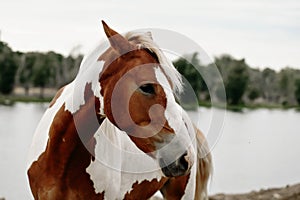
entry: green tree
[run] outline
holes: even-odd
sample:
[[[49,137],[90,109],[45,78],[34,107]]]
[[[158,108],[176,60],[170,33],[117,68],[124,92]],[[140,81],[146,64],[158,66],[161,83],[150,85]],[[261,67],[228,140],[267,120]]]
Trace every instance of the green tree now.
[[[216,57],[215,59],[215,63],[217,66],[221,74],[225,87],[227,103],[235,105],[241,103],[242,99],[243,96],[247,88],[247,86],[249,79],[249,66],[246,64],[244,59],[239,60],[235,59],[229,55],[223,55],[220,57]],[[225,96],[219,92],[218,88],[217,88],[216,93],[217,97],[221,100],[225,98]]]
[[[233,66],[228,75],[228,79],[225,83],[225,87],[227,100],[229,104],[236,105],[240,103],[241,103],[244,92],[245,93],[247,86],[249,76],[248,73],[248,67],[243,58],[242,60],[233,62]]]
[[[24,89],[25,91],[25,95],[28,95],[29,93],[29,89],[32,84],[33,71],[33,67],[37,56],[36,53],[26,53],[22,55],[21,56],[20,62],[19,77],[19,82]]]
[[[44,96],[44,89],[53,77],[53,74],[51,74],[51,67],[49,64],[48,60],[47,60],[45,55],[41,54],[36,58],[36,59],[33,66],[33,76],[32,74],[33,82],[34,86],[40,87],[40,97],[43,98]]]
[[[219,57],[215,57],[215,59],[214,61],[219,71],[220,72],[224,82],[226,82],[228,78],[229,73],[231,69],[235,64],[236,60],[229,55],[225,54]]]
[[[296,90],[295,91],[295,95],[298,105],[300,105],[300,79],[296,79],[295,84]]]
[[[17,70],[18,65],[17,64],[17,55],[13,53],[11,49],[5,43],[1,42],[0,43],[0,92],[3,94],[10,94],[13,90],[15,81],[15,77]]]
[[[64,57],[60,54],[50,51],[45,54],[45,65],[47,65],[47,69],[45,69],[50,71],[48,72],[51,77],[49,77],[49,79],[47,83],[49,86],[57,88],[63,85],[66,78],[65,75],[66,71],[65,73],[63,66],[63,61]]]
[[[249,88],[248,98],[252,101],[253,101],[259,97],[260,95],[259,90],[256,88],[251,88],[250,90]]]
[[[248,86],[246,90],[246,92],[248,100],[252,101],[252,102],[256,100],[258,97],[262,97],[263,91],[262,92],[263,84],[262,72],[258,69],[249,68],[248,71],[249,75]]]
[[[262,77],[263,81],[261,85],[261,86],[263,93],[264,94],[262,94],[266,101],[270,103],[271,102],[277,102],[278,100],[278,83],[276,71],[273,71],[275,70],[269,68],[265,68],[262,72]]]
[[[202,76],[204,74],[200,74],[200,72],[204,73],[204,68],[201,64],[197,53],[195,53],[190,56],[186,56],[186,58],[180,58],[172,63],[174,64],[174,65],[178,71],[182,74],[184,78],[188,81],[196,95],[198,100],[199,100],[199,96],[200,94],[208,91],[208,89]]]
[[[286,67],[280,71],[278,75],[279,79],[280,104],[281,103],[291,105],[296,103],[295,94],[294,95],[295,87],[295,80],[296,70]]]

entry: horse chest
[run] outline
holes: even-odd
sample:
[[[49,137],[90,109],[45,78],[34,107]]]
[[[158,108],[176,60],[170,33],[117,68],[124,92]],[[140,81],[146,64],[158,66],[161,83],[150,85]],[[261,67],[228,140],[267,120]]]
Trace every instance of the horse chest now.
[[[95,160],[91,162],[86,171],[89,174],[94,186],[96,193],[100,193],[104,191],[104,195],[105,199],[129,199],[133,196],[139,194],[139,191],[144,191],[143,195],[147,197],[147,192],[150,196],[160,189],[161,185],[164,181],[160,168],[154,160],[139,150],[133,143],[126,134],[115,127],[106,119],[103,122],[101,126],[94,136],[96,141],[95,150]]]

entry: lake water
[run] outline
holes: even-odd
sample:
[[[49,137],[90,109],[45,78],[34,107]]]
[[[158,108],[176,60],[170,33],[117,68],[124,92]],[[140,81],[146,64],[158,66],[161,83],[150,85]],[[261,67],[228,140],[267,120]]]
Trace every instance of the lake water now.
[[[217,133],[217,144],[214,140],[210,142],[214,147],[212,151],[214,163],[214,174],[213,179],[210,185],[210,193],[228,192],[233,193],[245,192],[262,188],[281,186],[300,182],[300,113],[293,110],[274,110],[261,109],[242,113],[227,112],[224,121],[221,136]],[[26,160],[28,149],[30,145],[34,130],[46,108],[46,104],[30,104],[18,103],[13,106],[0,106],[0,198],[5,196],[6,200],[32,199],[29,189],[26,174]],[[217,109],[210,109],[202,108],[197,112],[191,112],[190,115],[195,119],[199,117],[198,123],[201,129],[205,132],[210,132],[211,128],[212,115],[222,116],[223,112]]]

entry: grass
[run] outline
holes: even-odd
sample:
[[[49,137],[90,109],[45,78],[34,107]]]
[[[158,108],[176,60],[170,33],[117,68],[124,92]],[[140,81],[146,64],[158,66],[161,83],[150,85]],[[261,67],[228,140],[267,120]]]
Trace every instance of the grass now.
[[[235,105],[225,104],[220,104],[216,103],[212,104],[211,102],[203,102],[203,101],[198,103],[200,107],[205,107],[209,108],[213,107],[223,109],[225,109],[236,112],[241,112],[245,109],[253,110],[258,109],[263,109],[261,108],[268,109],[284,109],[282,110],[289,109],[295,109],[298,111],[300,111],[300,106],[290,105],[272,104],[239,104]]]
[[[13,96],[7,95],[9,96],[4,95],[0,95],[0,104],[5,105],[12,105],[16,102],[33,103],[46,103],[51,101],[52,97],[48,97],[44,98],[32,96]]]

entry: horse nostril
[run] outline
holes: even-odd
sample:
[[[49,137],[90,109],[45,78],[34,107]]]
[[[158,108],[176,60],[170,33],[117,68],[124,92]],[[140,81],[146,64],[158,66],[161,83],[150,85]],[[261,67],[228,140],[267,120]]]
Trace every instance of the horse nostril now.
[[[187,152],[185,152],[179,159],[179,163],[181,167],[184,171],[187,171],[189,166],[189,164],[186,158],[187,154]]]
[[[189,169],[191,164],[187,152],[186,152],[183,154],[174,161],[170,163],[166,163],[164,159],[162,158],[159,159],[159,164],[164,175],[168,177],[174,177],[186,175],[189,171],[191,169]]]

